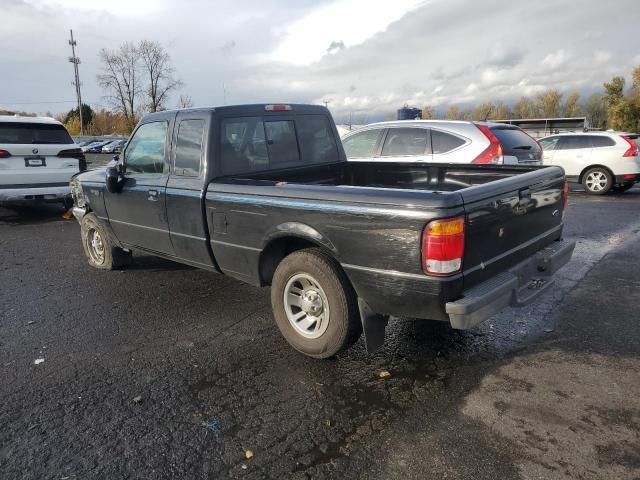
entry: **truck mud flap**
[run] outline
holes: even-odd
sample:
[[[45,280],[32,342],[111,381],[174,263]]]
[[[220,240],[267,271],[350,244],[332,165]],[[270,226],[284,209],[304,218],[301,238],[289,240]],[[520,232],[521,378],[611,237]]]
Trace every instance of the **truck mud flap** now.
[[[358,303],[366,348],[368,353],[373,353],[384,345],[385,332],[389,318],[388,316],[375,313],[363,299],[358,298]]]

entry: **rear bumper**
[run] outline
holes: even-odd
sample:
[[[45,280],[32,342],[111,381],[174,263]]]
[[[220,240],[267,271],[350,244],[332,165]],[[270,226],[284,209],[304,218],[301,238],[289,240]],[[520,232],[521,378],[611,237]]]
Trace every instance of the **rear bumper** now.
[[[552,243],[517,265],[495,276],[488,280],[462,292],[462,299],[445,303],[445,309],[452,327],[458,329],[469,329],[479,324],[507,306],[521,307],[528,304],[553,285],[553,274],[570,260],[575,246],[575,242],[557,241]]]
[[[70,196],[70,188],[68,183],[52,184],[42,187],[37,187],[32,185],[26,186],[21,186],[18,188],[4,188],[0,184],[0,203],[13,203],[48,202],[60,201]]]

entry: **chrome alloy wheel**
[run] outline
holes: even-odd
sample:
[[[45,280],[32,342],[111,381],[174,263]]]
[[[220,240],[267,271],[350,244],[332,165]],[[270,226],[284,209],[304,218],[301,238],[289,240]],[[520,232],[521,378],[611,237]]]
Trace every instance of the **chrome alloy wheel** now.
[[[102,264],[105,260],[105,249],[103,241],[100,234],[96,229],[93,228],[89,230],[86,238],[87,248],[92,260],[97,264]]]
[[[329,305],[326,294],[318,282],[311,276],[305,273],[298,273],[290,278],[285,287],[284,292],[284,302],[285,312],[290,323],[296,332],[306,338],[312,339],[320,337],[326,330],[328,326],[330,313],[329,309]]]
[[[589,190],[595,192],[603,191],[607,184],[607,176],[603,172],[599,171],[593,171],[588,174],[586,178],[586,185]]]

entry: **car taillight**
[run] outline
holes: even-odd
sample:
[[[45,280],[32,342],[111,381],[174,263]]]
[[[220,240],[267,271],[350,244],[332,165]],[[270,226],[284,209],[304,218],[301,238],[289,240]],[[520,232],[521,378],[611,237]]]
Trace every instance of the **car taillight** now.
[[[6,150],[0,149],[0,158],[8,158],[12,156],[11,153]]]
[[[488,147],[475,158],[471,163],[478,164],[502,164],[504,160],[503,155],[503,148],[498,138],[493,134],[488,126],[484,125],[476,125],[477,128],[486,136],[490,143]]]
[[[565,181],[563,189],[562,200],[562,217],[564,218],[565,211],[568,204],[569,188],[569,183]]]
[[[422,242],[422,266],[423,272],[429,275],[448,275],[460,271],[462,267],[462,262],[464,251],[464,240],[465,220],[463,216],[454,218],[430,221],[425,227],[423,231]]]
[[[622,136],[622,137],[629,145],[629,147],[623,155],[623,157],[633,157],[638,156],[638,146],[634,140],[628,137]]]
[[[86,159],[85,155],[81,148],[77,148],[73,149],[69,149],[60,151],[57,156],[60,158],[73,158],[79,160],[79,169],[82,173],[87,170],[87,166]]]

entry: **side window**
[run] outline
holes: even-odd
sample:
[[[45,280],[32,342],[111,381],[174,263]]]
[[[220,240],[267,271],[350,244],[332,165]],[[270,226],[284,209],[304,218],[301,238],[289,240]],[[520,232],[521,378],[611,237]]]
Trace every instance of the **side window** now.
[[[167,130],[168,128],[167,122],[154,122],[141,125],[136,131],[130,141],[125,153],[126,173],[159,174],[165,172],[165,157]]]
[[[436,130],[432,130],[431,133],[432,146],[432,150],[433,154],[441,154],[446,153],[459,147],[465,143],[465,140],[459,137],[446,133]]]
[[[302,115],[296,118],[296,122],[303,163],[326,163],[339,160],[335,136],[327,117],[322,115]]]
[[[266,169],[269,163],[264,125],[260,117],[241,117],[223,119],[221,125],[221,152],[220,157],[222,174],[231,174],[255,170]]]
[[[559,137],[551,137],[540,140],[540,144],[542,145],[543,150],[550,151],[554,150],[556,147],[558,143],[559,139]]]
[[[560,137],[560,141],[559,141],[557,146],[557,150],[570,150],[587,148],[591,148],[591,141],[590,137],[586,135],[582,136],[574,135],[576,136],[566,136]]]
[[[390,128],[387,135],[382,149],[381,156],[413,156],[424,155],[427,147],[427,140],[428,130],[420,128]]]
[[[616,144],[614,140],[612,138],[604,136],[591,136],[592,146],[593,147],[595,148],[600,147],[606,147],[613,146]]]
[[[299,164],[299,155],[294,122],[290,120],[281,120],[277,121],[265,121],[264,124],[270,161],[270,165],[275,166],[284,166],[291,163]]]
[[[364,158],[373,156],[375,152],[374,151],[379,139],[382,129],[373,129],[354,134],[343,140],[343,147],[348,158]]]
[[[195,120],[182,120],[179,125],[178,130],[174,166],[174,174],[181,176],[188,176],[197,177],[200,173],[205,121],[201,119]]]

